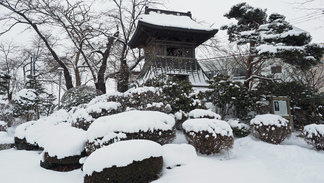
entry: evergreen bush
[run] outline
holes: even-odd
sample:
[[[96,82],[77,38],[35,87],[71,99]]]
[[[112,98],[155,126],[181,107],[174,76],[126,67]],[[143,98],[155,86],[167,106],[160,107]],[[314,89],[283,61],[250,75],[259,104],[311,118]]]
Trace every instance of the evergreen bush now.
[[[324,150],[324,125],[322,124],[311,124],[309,125],[308,125],[303,128],[302,135],[307,143],[311,145],[317,149],[318,150]]]
[[[235,136],[238,137],[244,137],[249,135],[250,133],[250,129],[249,125],[245,124],[240,122],[239,119],[230,119],[226,122],[228,122],[232,129]]]
[[[289,137],[291,133],[291,129],[289,125],[289,121],[282,117],[277,115],[269,114],[265,114],[261,115],[258,115],[254,118],[251,120],[250,124],[251,132],[253,136],[265,142],[275,144],[279,144]]]
[[[228,115],[233,111],[233,115],[238,118],[245,119],[249,119],[248,113],[254,110],[254,101],[251,94],[248,89],[241,85],[240,83],[231,81],[228,76],[222,75],[218,75],[207,81],[209,84],[209,91],[205,92],[207,102],[211,102],[216,108],[216,113],[220,114],[223,118]]]
[[[102,95],[102,92],[91,87],[84,85],[83,86],[75,87],[68,90],[62,97],[61,101],[61,105],[60,107],[69,111],[70,110],[74,107],[90,102],[91,100],[97,96]]]

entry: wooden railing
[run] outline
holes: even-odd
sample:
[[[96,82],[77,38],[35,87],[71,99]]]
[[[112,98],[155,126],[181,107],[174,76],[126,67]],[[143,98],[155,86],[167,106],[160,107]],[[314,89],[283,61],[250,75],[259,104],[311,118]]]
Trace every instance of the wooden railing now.
[[[156,58],[153,62],[154,66],[159,69],[174,70],[176,70],[184,72],[191,72],[196,71],[200,69],[200,67],[196,59],[195,58],[181,57],[163,56],[156,56]]]

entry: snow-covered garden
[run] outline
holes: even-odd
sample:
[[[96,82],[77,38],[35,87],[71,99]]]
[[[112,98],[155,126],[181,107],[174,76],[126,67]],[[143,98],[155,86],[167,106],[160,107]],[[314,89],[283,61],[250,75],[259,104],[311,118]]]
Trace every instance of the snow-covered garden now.
[[[238,182],[324,182],[324,177],[322,173],[324,157],[323,146],[323,139],[324,131],[322,125],[309,125],[305,127],[303,132],[291,132],[287,120],[279,116],[270,114],[259,115],[252,119],[249,124],[240,123],[238,119],[222,120],[221,116],[207,109],[193,109],[187,115],[187,119],[182,124],[182,130],[176,129],[176,122],[182,117],[165,112],[166,108],[170,107],[167,101],[155,101],[163,95],[162,89],[151,87],[146,87],[130,90],[124,94],[116,93],[101,95],[92,99],[89,103],[74,107],[69,111],[63,109],[56,111],[48,117],[44,117],[38,120],[26,122],[16,127],[10,127],[0,133],[0,144],[6,144],[0,152],[0,163],[1,181],[7,183],[26,182],[101,182],[108,179],[112,182],[119,180],[123,182],[145,182],[149,180],[156,182],[213,182],[217,181]],[[231,129],[237,129],[252,133],[243,135]],[[144,96],[151,96],[146,100],[142,100],[139,105],[137,99]],[[0,123],[5,128],[5,122]],[[9,145],[15,143],[15,147]]]

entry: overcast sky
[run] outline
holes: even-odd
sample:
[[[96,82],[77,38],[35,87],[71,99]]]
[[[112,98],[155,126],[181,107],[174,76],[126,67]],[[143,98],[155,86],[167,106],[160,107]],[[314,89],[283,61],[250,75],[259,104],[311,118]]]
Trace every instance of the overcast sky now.
[[[224,0],[226,1],[218,0],[165,0],[164,7],[159,7],[159,8],[186,12],[191,11],[194,19],[198,21],[205,22],[205,26],[212,26],[218,28],[222,25],[235,21],[229,20],[223,16],[227,12],[228,12],[233,5],[243,2],[247,2],[250,6],[266,9],[268,14],[275,13],[279,13],[287,16],[286,20],[290,21],[293,25],[311,33],[314,43],[324,43],[324,0],[245,0]],[[17,38],[14,40],[20,40],[25,38],[25,33],[20,35],[21,29],[17,28],[10,34],[8,34],[4,37],[0,37],[0,41],[4,39]],[[227,39],[225,31],[221,31],[215,36],[222,41],[226,41]],[[306,3],[303,7],[300,3],[305,1],[313,1],[310,3]],[[0,8],[1,12],[4,8]]]
[[[238,0],[227,0],[223,1],[217,0],[166,0],[166,8],[171,10],[178,11],[185,11],[183,12],[191,11],[194,18],[200,21],[205,21],[206,25],[210,25],[214,24],[214,26],[219,27],[224,24],[228,23],[233,22],[224,17],[224,13],[228,12],[232,6],[239,3],[244,2],[254,7],[258,7],[263,9],[267,9],[268,15],[272,13],[278,13],[282,14],[286,16],[286,20],[291,21],[292,25],[296,26],[306,31],[310,32],[313,38],[313,42],[320,43],[324,43],[324,0],[313,0],[313,2],[302,5],[300,3],[308,0]],[[221,39],[225,39],[226,34],[223,32],[218,32],[217,37]]]

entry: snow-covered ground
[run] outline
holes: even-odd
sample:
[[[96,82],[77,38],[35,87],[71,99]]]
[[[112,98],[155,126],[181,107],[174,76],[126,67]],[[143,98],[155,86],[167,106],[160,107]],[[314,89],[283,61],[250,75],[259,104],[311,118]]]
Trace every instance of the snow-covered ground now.
[[[274,183],[272,182],[285,183],[293,182],[296,183],[317,183],[324,182],[324,152],[317,151],[311,146],[305,143],[303,139],[296,137],[297,133],[293,133],[292,137],[284,142],[280,145],[274,145],[259,141],[251,136],[235,139],[234,148],[227,153],[219,155],[207,156],[203,155],[193,156],[190,150],[181,152],[186,156],[187,153],[191,153],[190,160],[183,161],[182,155],[178,153],[166,153],[171,155],[173,160],[179,156],[179,160],[185,165],[171,169],[164,168],[163,175],[153,183],[178,183],[182,182],[189,183],[194,183],[201,182],[208,183],[221,182],[225,181],[229,183],[236,182],[261,183]],[[83,174],[80,169],[69,172],[57,172],[44,169],[39,166],[40,156],[40,151],[29,151],[11,149],[0,151],[0,182],[7,183],[55,183],[59,182],[70,183],[83,183]],[[174,143],[178,144],[187,142],[181,132],[178,132]],[[173,147],[169,145],[168,150]],[[176,148],[175,152],[179,152]],[[179,146],[173,146],[175,148]]]

